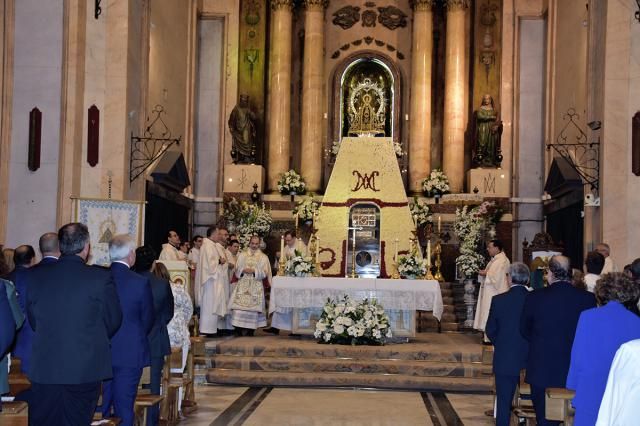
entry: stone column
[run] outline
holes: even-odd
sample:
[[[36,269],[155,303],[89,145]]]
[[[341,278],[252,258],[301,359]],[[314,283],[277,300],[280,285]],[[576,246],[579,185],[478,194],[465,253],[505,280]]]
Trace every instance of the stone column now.
[[[289,170],[290,141],[291,67],[292,23],[292,12],[293,4],[292,0],[271,0],[271,41],[269,63],[269,74],[270,82],[269,86],[268,135],[269,140],[268,157],[268,190],[277,191],[277,182],[280,174]]]
[[[443,144],[443,168],[449,179],[452,193],[459,192],[463,189],[464,175],[464,144],[465,122],[465,88],[467,84],[467,59],[465,53],[466,29],[466,13],[469,6],[469,0],[446,0],[447,14],[445,63],[445,92],[444,115]]]
[[[326,5],[326,0],[305,0],[304,5],[306,9],[305,16],[305,29],[302,88],[302,125],[301,130],[302,144],[301,171],[306,179],[308,191],[318,191],[321,187],[322,159],[322,130],[323,118],[322,111],[324,40],[324,9]]]
[[[434,0],[413,0],[413,7],[414,13],[413,18],[411,88],[409,161],[410,191],[416,193],[421,192],[421,180],[427,176],[431,168],[431,95],[432,73],[433,29],[433,23],[432,8]]]

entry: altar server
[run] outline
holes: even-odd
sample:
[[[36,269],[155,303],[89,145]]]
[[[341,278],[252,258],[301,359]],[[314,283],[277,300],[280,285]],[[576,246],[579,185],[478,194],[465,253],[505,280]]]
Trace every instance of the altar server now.
[[[502,243],[498,240],[491,240],[487,245],[487,250],[491,258],[485,269],[478,272],[479,280],[481,285],[477,301],[476,314],[474,320],[474,328],[484,332],[491,305],[492,296],[509,291],[509,283],[507,278],[507,274],[509,270],[510,262],[504,253]],[[483,341],[488,342],[486,334]]]
[[[266,326],[265,305],[265,297],[263,283],[265,277],[271,285],[271,270],[268,257],[260,251],[260,237],[252,236],[247,250],[241,253],[238,257],[235,271],[235,275],[239,280],[235,285],[230,301],[229,308],[232,312],[232,323],[240,335],[253,335],[255,329]]]
[[[296,256],[296,252],[303,256],[307,256],[307,247],[303,241],[297,237],[295,231],[289,230],[284,234],[285,240],[284,254],[285,260],[287,260]]]

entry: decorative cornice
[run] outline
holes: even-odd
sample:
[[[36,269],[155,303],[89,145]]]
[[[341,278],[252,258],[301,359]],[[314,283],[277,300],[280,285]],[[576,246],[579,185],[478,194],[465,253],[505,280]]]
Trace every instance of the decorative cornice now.
[[[445,0],[445,7],[446,7],[448,11],[465,10],[469,8],[470,2],[470,0]]]
[[[436,0],[412,0],[411,5],[414,11],[432,11],[433,8]]]
[[[271,0],[271,7],[273,11],[281,10],[292,11],[293,7],[293,0]]]
[[[328,7],[329,0],[303,0],[303,7],[308,10],[323,10]]]

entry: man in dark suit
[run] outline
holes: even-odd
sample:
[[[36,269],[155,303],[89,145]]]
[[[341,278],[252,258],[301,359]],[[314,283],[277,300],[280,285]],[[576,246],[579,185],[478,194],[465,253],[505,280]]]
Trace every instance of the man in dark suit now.
[[[36,268],[24,277],[29,290],[27,294],[27,314],[34,333],[30,370],[28,376],[32,383],[33,398],[30,407],[30,423],[36,425],[65,425],[90,424],[99,394],[101,381],[110,378],[112,374],[109,340],[119,328],[122,320],[122,312],[114,284],[109,271],[85,265],[90,249],[88,228],[82,223],[70,223],[61,228],[58,235],[62,256],[58,262]]]
[[[156,256],[155,252],[149,245],[136,248],[136,260],[133,270],[149,280],[153,298],[155,322],[151,331],[148,336],[151,356],[150,387],[151,394],[159,395],[163,367],[165,356],[171,354],[171,349],[167,327],[174,314],[174,297],[169,282],[156,276],[151,272]],[[159,411],[157,405],[151,409],[148,421],[148,426],[157,425]]]
[[[42,234],[39,241],[39,248],[42,255],[41,261],[37,264],[31,267],[35,258],[35,254],[30,246],[22,246],[27,248],[25,257],[22,261],[23,265],[16,275],[15,280],[15,284],[21,309],[26,317],[26,300],[27,288],[23,278],[25,274],[41,266],[57,262],[60,255],[58,238],[57,234],[53,232]],[[32,345],[34,333],[28,321],[27,317],[26,323],[20,330],[17,336],[15,346],[13,350],[13,356],[21,360],[21,371],[28,374],[30,367]],[[25,395],[20,395],[15,399],[27,401],[30,393],[27,390]]]
[[[572,347],[578,320],[582,311],[596,306],[596,300],[593,294],[576,288],[571,284],[571,271],[569,259],[564,256],[553,256],[549,262],[548,278],[549,286],[530,293],[525,300],[521,322],[521,334],[529,343],[525,381],[531,385],[532,398],[538,425],[552,425],[560,423],[545,420],[545,389],[549,387],[565,387],[570,361]]]
[[[109,244],[109,252],[112,263],[110,268],[123,311],[123,318],[122,325],[112,339],[112,349],[113,379],[104,383],[103,388],[103,395],[102,414],[106,417],[110,416],[111,406],[113,405],[115,416],[121,418],[123,426],[132,426],[134,421],[134,414],[133,410],[138,386],[143,368],[150,365],[150,356],[148,336],[154,322],[154,312],[153,299],[149,280],[130,270],[136,259],[134,240],[128,235],[115,235]]]
[[[530,273],[529,269],[525,264],[516,261],[510,265],[508,277],[511,290],[493,297],[485,330],[487,335],[494,346],[493,368],[496,388],[496,426],[509,426],[510,416],[513,396],[520,377],[520,371],[525,368],[529,343],[520,335],[520,323],[524,302],[528,292],[527,286],[529,281]]]

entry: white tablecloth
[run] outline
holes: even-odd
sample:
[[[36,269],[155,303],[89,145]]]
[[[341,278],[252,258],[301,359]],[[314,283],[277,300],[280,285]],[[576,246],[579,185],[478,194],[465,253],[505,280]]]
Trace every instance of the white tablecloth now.
[[[346,295],[356,300],[361,300],[366,298],[375,299],[387,310],[408,310],[433,311],[433,315],[440,321],[443,311],[443,303],[439,283],[435,280],[402,280],[363,278],[335,278],[313,277],[305,278],[276,276],[273,280],[271,291],[269,312],[273,312],[278,308],[306,308],[313,307],[322,308],[326,302],[328,298],[339,298]]]

